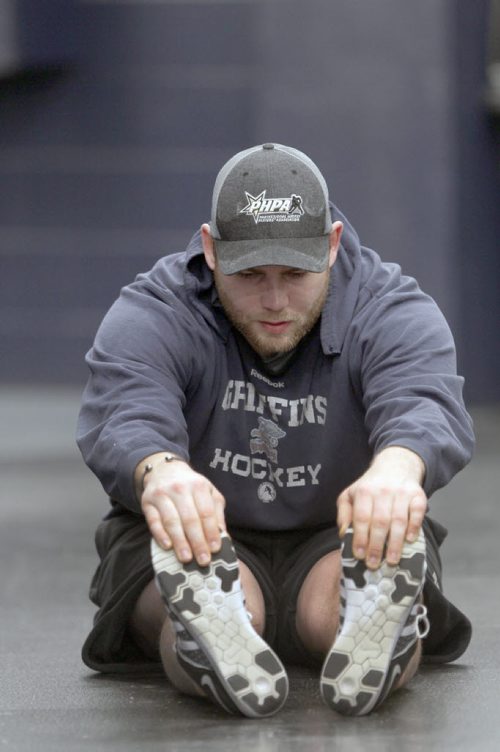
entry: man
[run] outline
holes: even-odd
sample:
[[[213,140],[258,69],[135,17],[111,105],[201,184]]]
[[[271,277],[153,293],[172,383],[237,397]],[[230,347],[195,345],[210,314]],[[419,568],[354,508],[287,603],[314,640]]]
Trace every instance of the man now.
[[[287,664],[319,666],[322,698],[338,713],[367,714],[414,675],[421,658],[441,663],[461,656],[470,638],[470,622],[442,595],[439,547],[447,532],[427,515],[427,499],[469,461],[473,442],[471,423],[463,405],[452,336],[437,306],[395,265],[382,263],[376,253],[361,246],[353,228],[329,200],[325,181],[315,164],[299,151],[277,144],[264,144],[236,154],[221,170],[214,185],[211,223],[203,225],[185,252],[164,258],[124,290],[105,318],[87,359],[91,372],[80,415],[78,438],[82,453],[110,496],[112,509],[97,530],[96,542],[101,561],[90,592],[99,610],[82,654],[87,665],[102,671],[143,669],[161,664],[173,684],[183,692],[202,695],[231,712],[259,718],[278,711],[288,697]]]

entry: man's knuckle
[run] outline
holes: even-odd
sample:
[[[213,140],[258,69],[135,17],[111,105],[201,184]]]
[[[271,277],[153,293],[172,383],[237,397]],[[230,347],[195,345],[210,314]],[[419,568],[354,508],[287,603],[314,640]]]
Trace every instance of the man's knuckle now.
[[[161,535],[163,532],[163,528],[162,524],[160,520],[154,520],[150,522],[149,521],[149,526],[150,530],[153,535]]]
[[[425,509],[428,505],[428,501],[426,496],[424,492],[422,492],[416,496],[416,504],[421,507]]]
[[[370,522],[371,517],[369,512],[362,510],[356,510],[353,516],[355,523],[358,528],[360,527],[367,528]]]
[[[161,523],[166,530],[174,530],[177,526],[177,521],[172,514],[164,513],[161,517]]]
[[[391,522],[391,516],[390,512],[384,511],[377,511],[373,518],[372,525],[372,529],[376,532],[384,532],[389,526]]]
[[[214,510],[213,505],[205,503],[198,505],[198,511],[200,519],[204,521],[211,519],[214,515]]]
[[[423,516],[427,508],[427,503],[422,500],[416,500],[411,504],[410,513],[413,516]]]
[[[186,488],[185,483],[180,480],[172,480],[169,485],[169,491],[173,494],[178,496],[184,493]]]
[[[184,512],[181,516],[182,524],[186,530],[191,530],[199,528],[200,524],[200,518],[198,513],[190,510]]]
[[[209,483],[206,478],[200,475],[195,475],[191,483],[191,488],[194,493],[206,493],[209,489]]]
[[[147,500],[155,504],[159,503],[164,500],[167,494],[166,490],[162,484],[154,482],[151,482],[148,486],[144,493],[145,493]]]
[[[374,492],[374,488],[373,484],[364,482],[359,482],[352,490],[356,498],[367,498],[372,497]]]

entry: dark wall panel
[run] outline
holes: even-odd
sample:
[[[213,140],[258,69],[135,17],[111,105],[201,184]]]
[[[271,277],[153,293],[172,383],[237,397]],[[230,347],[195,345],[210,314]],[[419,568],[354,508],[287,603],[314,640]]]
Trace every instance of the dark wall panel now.
[[[321,165],[336,201],[357,227],[363,241],[413,274],[439,302],[453,326],[472,398],[500,396],[500,354],[491,347],[499,303],[493,280],[498,279],[498,159],[491,158],[498,148],[481,99],[489,2],[426,0],[412,4],[391,0],[353,4],[352,0],[290,0],[151,2],[68,1],[47,37],[47,20],[35,24],[45,3],[40,0],[30,26],[30,34],[38,28],[40,45],[52,37],[53,65],[29,67],[0,84],[0,339],[3,381],[83,381],[82,359],[100,319],[122,286],[164,254],[181,249],[209,212],[212,183],[221,164],[237,150],[268,139],[289,143],[307,152]],[[55,37],[65,24],[66,56]],[[496,317],[485,323],[485,305]]]
[[[78,40],[75,0],[3,0],[0,4],[0,79],[18,75],[27,70],[44,69],[56,67],[74,60],[77,54]]]
[[[110,61],[118,65],[143,64],[156,66],[170,63],[181,65],[206,64],[239,65],[246,60],[254,60],[257,56],[259,44],[256,31],[260,2],[187,2],[83,3],[81,7],[80,23],[86,28],[86,56],[107,67]]]
[[[196,174],[177,175],[175,180],[166,181],[163,174],[134,174],[117,175],[103,174],[36,174],[2,175],[3,195],[0,204],[0,223],[7,224],[22,205],[23,211],[23,220],[30,225],[43,226],[56,226],[63,214],[66,223],[76,228],[103,227],[113,226],[154,228],[163,227],[166,221],[172,226],[181,226],[186,214],[186,208],[195,217],[208,218],[210,211],[210,198]]]
[[[93,75],[79,71],[56,74],[45,80],[32,77],[5,88],[0,94],[2,105],[2,140],[4,145],[117,146],[162,146],[168,144],[179,146],[197,146],[204,143],[210,133],[210,144],[229,147],[239,140],[253,122],[255,105],[251,90],[246,86],[245,79],[235,82],[231,89],[211,87],[201,88],[193,81],[190,86],[173,81],[148,80],[146,69],[143,80],[134,76],[127,77],[127,70],[99,77],[99,72],[92,64]]]
[[[450,31],[454,18],[454,4],[443,0],[426,0],[416,3],[402,3],[398,0],[379,0],[375,3],[355,3],[350,0],[321,0],[315,4],[316,12],[304,15],[301,1],[286,4],[291,10],[282,26],[281,48],[272,44],[272,34],[280,15],[280,4],[269,4],[261,32],[266,35],[266,67],[271,78],[262,93],[258,131],[268,138],[281,132],[286,140],[301,143],[324,168],[333,196],[357,228],[363,242],[375,248],[387,260],[397,260],[409,274],[415,275],[429,292],[437,298],[451,320],[457,324],[453,227],[456,137],[454,115],[455,73],[450,45]],[[290,67],[290,58],[280,55],[282,46],[295,51],[297,66]]]
[[[484,62],[487,58],[488,38],[493,31],[488,25],[491,9],[489,3],[474,6],[464,0],[459,5],[459,12],[456,19],[456,52],[458,128],[457,153],[459,182],[455,221],[460,258],[461,282],[459,299],[460,317],[459,331],[461,336],[464,368],[467,375],[467,390],[476,400],[489,401],[500,398],[500,338],[499,334],[500,312],[500,119],[491,115],[485,105],[486,74]],[[468,55],[466,42],[480,54]],[[496,20],[500,23],[500,9],[497,3]],[[496,28],[496,35],[500,36],[500,28]]]

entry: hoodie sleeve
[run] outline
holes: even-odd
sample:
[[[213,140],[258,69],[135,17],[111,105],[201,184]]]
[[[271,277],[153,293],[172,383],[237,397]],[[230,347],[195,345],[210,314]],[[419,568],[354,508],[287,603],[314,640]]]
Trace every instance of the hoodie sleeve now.
[[[77,429],[77,441],[85,461],[98,478],[109,495],[133,511],[140,512],[140,506],[135,496],[133,476],[137,463],[146,456],[159,451],[170,451],[188,460],[188,435],[183,410],[185,406],[187,388],[196,366],[192,343],[193,323],[174,294],[162,289],[160,298],[143,283],[137,282],[123,289],[120,297],[107,314],[98,331],[94,345],[85,358],[91,373],[84,393]],[[169,337],[161,336],[168,331]]]
[[[368,300],[356,318],[355,324],[358,334],[359,379],[371,449],[374,454],[391,445],[403,446],[416,452],[424,461],[426,469],[424,489],[428,496],[447,483],[471,458],[474,442],[472,422],[465,408],[462,395],[463,379],[457,375],[455,346],[448,324],[434,301],[420,290],[414,279],[402,276],[397,265],[384,264],[383,284],[371,292]]]

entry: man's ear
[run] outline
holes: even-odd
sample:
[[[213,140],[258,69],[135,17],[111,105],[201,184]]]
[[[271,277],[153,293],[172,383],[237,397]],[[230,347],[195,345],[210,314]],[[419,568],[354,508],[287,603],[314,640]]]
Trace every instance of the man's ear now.
[[[209,224],[203,224],[201,227],[201,235],[204,254],[207,265],[213,272],[215,268],[215,248],[213,239],[211,235],[210,228]]]
[[[329,268],[333,266],[336,260],[343,230],[343,224],[341,221],[337,221],[332,224],[332,229],[330,233],[330,245]]]

